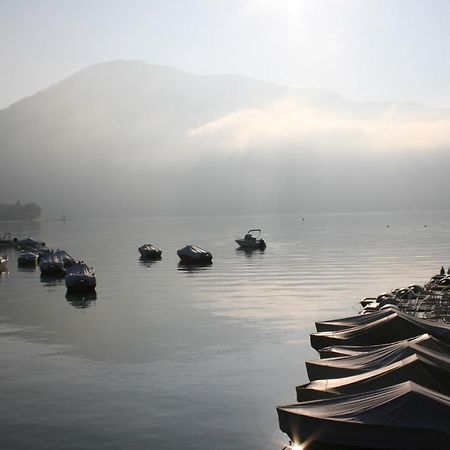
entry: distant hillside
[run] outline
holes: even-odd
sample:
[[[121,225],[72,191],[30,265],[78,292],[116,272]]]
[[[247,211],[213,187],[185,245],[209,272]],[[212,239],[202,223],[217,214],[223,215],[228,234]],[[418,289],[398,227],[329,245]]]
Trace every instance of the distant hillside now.
[[[22,205],[20,201],[18,201],[14,204],[0,204],[0,221],[17,220],[31,220],[38,219],[41,214],[41,210],[40,206],[34,203],[29,203]]]
[[[441,201],[440,192],[448,187],[447,181],[435,178],[422,188],[410,182],[409,177],[421,177],[414,183],[423,184],[421,164],[435,165],[436,174],[447,160],[446,146],[438,142],[436,156],[408,155],[378,155],[366,151],[368,136],[378,133],[365,125],[352,132],[362,121],[376,122],[380,116],[388,124],[407,119],[409,124],[437,123],[448,117],[448,112],[424,107],[420,105],[360,104],[348,102],[332,91],[316,89],[295,89],[269,84],[238,75],[197,76],[173,69],[136,62],[117,61],[89,67],[49,88],[0,111],[0,147],[2,151],[0,201],[9,202],[13,199],[34,197],[51,216],[64,209],[72,215],[173,214],[205,214],[256,212],[287,212],[293,210],[351,210],[408,207],[409,193],[418,191],[414,198],[424,206],[435,206]],[[389,131],[386,146],[397,145],[398,135]]]

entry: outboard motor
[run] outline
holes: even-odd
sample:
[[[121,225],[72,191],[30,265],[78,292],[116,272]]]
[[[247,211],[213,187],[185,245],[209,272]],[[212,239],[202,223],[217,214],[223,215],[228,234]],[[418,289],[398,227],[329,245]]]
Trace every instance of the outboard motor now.
[[[264,250],[266,248],[266,244],[264,240],[262,239],[260,239],[259,246],[260,250]]]

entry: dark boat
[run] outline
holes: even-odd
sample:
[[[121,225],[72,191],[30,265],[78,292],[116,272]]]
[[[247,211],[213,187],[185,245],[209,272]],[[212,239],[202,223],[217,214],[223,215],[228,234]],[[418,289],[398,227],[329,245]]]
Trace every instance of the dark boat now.
[[[446,395],[439,394],[416,383],[409,381],[382,389],[330,399],[305,402],[293,405],[277,407],[280,429],[288,435],[292,442],[291,448],[343,450],[448,450],[450,446],[450,435],[449,420],[450,398]]]
[[[189,245],[177,251],[177,255],[178,255],[182,262],[189,264],[210,264],[212,261],[212,254],[209,252],[197,246]]]
[[[5,233],[1,239],[0,240],[0,247],[16,247],[17,245],[17,238],[13,238],[11,234],[12,233]]]
[[[243,238],[234,239],[235,241],[240,247],[244,249],[251,250],[258,249],[263,250],[266,248],[266,244],[264,240],[260,237],[261,233],[261,229],[250,229]]]
[[[95,290],[96,286],[96,279],[94,270],[83,262],[78,262],[73,265],[67,270],[65,278],[65,282],[68,292],[90,292]]]
[[[39,265],[42,275],[49,276],[61,277],[65,275],[65,271],[64,262],[60,257],[52,253],[51,253],[44,256],[41,260]]]
[[[18,265],[20,267],[36,267],[37,263],[38,263],[39,255],[37,252],[29,251],[27,251],[20,254],[17,259]]]
[[[138,250],[143,260],[144,259],[159,259],[161,258],[162,250],[153,246],[153,245],[149,244],[145,244],[138,248]]]

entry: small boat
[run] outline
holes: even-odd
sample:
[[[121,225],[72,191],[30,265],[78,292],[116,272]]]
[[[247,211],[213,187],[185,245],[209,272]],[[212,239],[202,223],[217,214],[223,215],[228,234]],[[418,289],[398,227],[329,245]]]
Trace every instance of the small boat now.
[[[57,249],[53,254],[61,259],[62,259],[63,263],[64,263],[64,267],[69,267],[75,264],[76,262],[74,258],[69,255],[66,251]]]
[[[12,233],[5,233],[1,239],[0,240],[0,247],[14,247],[16,246],[18,241],[17,238],[13,238],[11,234]]]
[[[162,250],[153,246],[153,245],[149,244],[145,244],[138,248],[139,253],[140,253],[142,258],[145,259],[157,259],[161,258]]]
[[[90,267],[85,264],[85,263],[81,261],[76,263],[67,270],[65,278],[65,283],[68,291],[73,292],[84,292],[91,291],[95,290],[96,284],[96,279],[94,270]]]
[[[26,247],[36,247],[40,246],[45,247],[46,243],[42,241],[38,241],[30,237],[22,240],[17,240],[16,243],[17,246]]]
[[[235,242],[241,247],[245,249],[258,249],[263,250],[266,248],[266,244],[264,240],[260,238],[261,233],[261,229],[251,229],[246,234],[243,239],[236,239]]]
[[[39,265],[42,275],[59,276],[64,276],[65,272],[64,261],[58,256],[53,253],[50,253],[42,258]]]
[[[20,267],[35,267],[37,264],[39,258],[39,254],[37,252],[29,251],[25,251],[19,255],[17,259],[18,265]]]
[[[212,254],[209,252],[197,246],[191,245],[187,245],[187,246],[177,251],[177,255],[178,255],[182,262],[192,264],[190,263],[195,263],[208,264],[212,262]]]
[[[8,256],[6,255],[1,256],[0,254],[0,267],[4,267],[8,261]]]

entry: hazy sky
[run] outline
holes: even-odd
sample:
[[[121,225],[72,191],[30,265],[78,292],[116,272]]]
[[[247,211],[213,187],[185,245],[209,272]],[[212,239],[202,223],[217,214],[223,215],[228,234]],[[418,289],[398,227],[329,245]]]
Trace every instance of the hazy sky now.
[[[412,101],[450,107],[450,1],[444,0],[205,0],[0,0],[0,107],[5,107],[17,100],[46,87],[84,67],[98,62],[119,59],[141,60],[148,63],[168,65],[195,73],[238,73],[264,80],[300,87],[329,87],[351,100]]]

